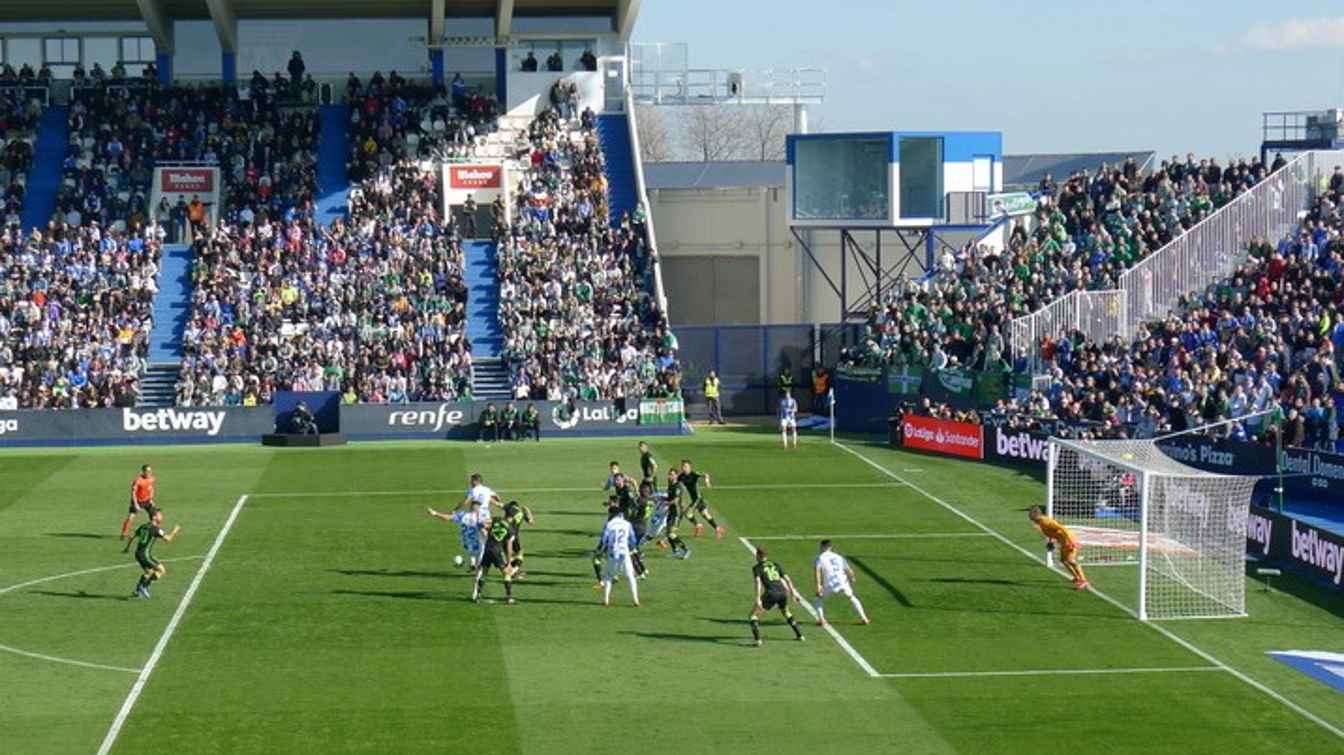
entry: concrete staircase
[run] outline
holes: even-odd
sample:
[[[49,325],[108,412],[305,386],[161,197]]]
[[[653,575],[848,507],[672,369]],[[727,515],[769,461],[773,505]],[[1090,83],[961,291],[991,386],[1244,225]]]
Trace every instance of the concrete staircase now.
[[[627,116],[623,113],[598,115],[596,130],[599,143],[604,156],[606,177],[608,184],[608,205],[610,209],[610,222],[613,227],[619,225],[622,215],[626,212],[633,213],[638,203],[637,185],[632,146]]]
[[[466,240],[463,245],[466,265],[465,280],[468,287],[467,317],[466,334],[472,345],[472,357],[477,364],[486,359],[498,359],[502,350],[503,334],[499,319],[499,292],[497,247],[494,242],[481,240]]]
[[[137,406],[144,407],[170,407],[174,405],[178,367],[177,363],[167,364],[155,364],[151,363],[140,381],[140,398]]]
[[[22,227],[26,231],[45,226],[55,211],[61,182],[61,174],[68,134],[68,107],[47,107],[40,117],[34,154],[33,166],[28,180],[25,201],[21,214]]]
[[[164,245],[160,262],[159,289],[152,309],[154,324],[151,330],[148,356],[149,368],[141,383],[141,396],[140,405],[153,407],[174,405],[175,388],[182,351],[182,336],[190,314],[192,286],[190,277],[192,247],[180,244]]]
[[[511,397],[511,382],[508,370],[501,358],[474,359],[473,366],[472,395],[474,400],[482,401],[495,400],[506,400]]]
[[[347,169],[347,161],[350,145],[350,107],[346,105],[321,105],[319,111],[320,131],[317,162],[317,181],[316,216],[319,223],[330,225],[336,218],[343,218],[347,215],[350,184]]]

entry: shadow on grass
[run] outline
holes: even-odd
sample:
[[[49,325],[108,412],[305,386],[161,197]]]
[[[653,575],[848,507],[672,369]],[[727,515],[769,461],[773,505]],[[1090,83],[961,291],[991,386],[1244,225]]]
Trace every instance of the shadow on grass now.
[[[529,550],[525,553],[528,559],[543,559],[581,557],[591,557],[593,550],[592,548],[571,548],[552,551],[533,551]]]
[[[118,536],[111,534],[87,533],[83,532],[77,533],[73,532],[63,532],[59,533],[42,533],[46,536],[51,537],[85,539],[114,539]]]
[[[129,594],[93,594],[82,591],[61,591],[39,590],[30,590],[25,593],[50,597],[55,597],[86,600],[125,600]]]
[[[881,575],[866,564],[863,559],[850,555],[848,561],[885,590],[899,603],[905,607],[913,607],[913,603],[905,596],[903,592]]]
[[[541,534],[560,535],[587,536],[596,537],[600,532],[595,529],[591,530],[567,529],[535,528],[527,531],[530,536],[533,533]]]
[[[1247,589],[1264,590],[1267,583],[1271,591],[1292,596],[1340,617],[1344,617],[1344,595],[1291,572],[1284,568],[1281,576],[1273,577],[1266,577],[1256,574],[1257,569],[1267,567],[1278,567],[1279,564],[1252,562],[1247,564]],[[1257,583],[1252,587],[1251,582]]]
[[[1013,580],[952,577],[935,577],[917,581],[959,584],[977,584],[1020,587],[1026,587],[1029,583]]]
[[[605,513],[595,504],[593,509],[580,511],[570,510],[557,510],[553,511],[549,510],[540,513],[544,517],[556,516],[573,516],[580,517],[601,518],[605,519]],[[594,495],[602,495],[600,490]]]
[[[745,637],[738,635],[731,636],[713,635],[698,635],[677,633],[659,632],[622,631],[618,633],[646,639],[680,642],[720,644],[734,646],[751,646],[749,635]],[[734,622],[740,624],[745,622]]]

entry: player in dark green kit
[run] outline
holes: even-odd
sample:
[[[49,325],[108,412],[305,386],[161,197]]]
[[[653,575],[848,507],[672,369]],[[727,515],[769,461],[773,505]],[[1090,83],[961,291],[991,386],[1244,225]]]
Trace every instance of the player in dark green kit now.
[[[664,549],[671,548],[672,556],[678,556],[683,559],[690,557],[691,551],[679,534],[679,523],[684,510],[684,504],[682,500],[682,489],[676,469],[669,469],[665,494],[666,510],[665,522],[666,539],[659,541],[658,546]]]
[[[513,540],[513,557],[509,565],[515,570],[513,577],[517,579],[524,579],[527,574],[523,571],[524,553],[523,545],[521,541],[521,529],[524,524],[532,524],[534,520],[531,510],[526,506],[520,505],[518,501],[512,499],[503,508],[504,520],[512,530]]]
[[[800,602],[799,595],[790,578],[779,565],[768,558],[766,551],[757,547],[756,554],[757,563],[753,566],[753,574],[755,589],[755,600],[749,619],[755,644],[758,648],[762,643],[760,628],[760,616],[772,608],[777,607],[799,641],[805,640],[800,627],[787,606],[791,597],[795,602]]]
[[[724,528],[716,522],[708,507],[707,501],[700,489],[701,482],[707,490],[711,485],[710,476],[706,473],[694,472],[691,460],[682,459],[679,481],[684,488],[690,503],[686,512],[689,520],[694,526],[692,536],[697,537],[703,530],[703,525],[696,520],[697,513],[704,517],[714,529],[717,537],[721,539],[725,533]]]
[[[164,519],[161,509],[153,508],[149,510],[150,521],[138,527],[122,552],[128,551],[131,545],[135,544],[135,559],[142,568],[143,572],[131,597],[150,598],[149,586],[166,574],[166,570],[162,563],[155,559],[152,552],[155,542],[160,539],[170,543],[180,532],[182,527],[176,526],[169,532],[165,533],[162,527]]]
[[[651,452],[648,443],[644,441],[639,441],[638,446],[640,454],[640,466],[642,474],[642,482],[650,485],[653,492],[657,493],[657,477],[658,465]]]
[[[491,567],[497,568],[502,574],[507,603],[511,604],[515,602],[512,592],[512,582],[513,568],[510,564],[514,556],[514,532],[504,518],[492,520],[485,534],[485,544],[474,584],[472,598],[473,602],[478,601],[483,591],[486,574]]]
[[[646,578],[647,569],[643,563],[640,549],[646,538],[648,525],[653,516],[656,505],[651,486],[646,483],[640,483],[638,496],[622,503],[621,508],[623,515],[631,525],[635,538],[635,544],[631,552],[631,560],[636,572],[640,579]]]

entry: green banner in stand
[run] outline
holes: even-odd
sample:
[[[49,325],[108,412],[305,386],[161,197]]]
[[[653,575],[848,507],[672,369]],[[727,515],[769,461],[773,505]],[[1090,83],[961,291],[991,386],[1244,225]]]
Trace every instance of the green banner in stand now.
[[[994,219],[1005,216],[1010,217],[1034,213],[1038,205],[1037,201],[1028,192],[1007,192],[1001,193],[989,194],[986,199],[989,218]]]
[[[640,425],[677,425],[682,422],[684,415],[684,406],[681,399],[646,399],[640,401],[639,420]]]
[[[879,382],[882,376],[883,369],[879,368],[857,367],[848,367],[842,366],[837,368],[836,372],[838,379],[856,382],[875,383]]]
[[[973,390],[976,380],[976,375],[971,371],[953,368],[933,371],[934,376],[943,391],[951,395],[964,397],[972,395]]]
[[[1007,388],[1006,375],[1002,372],[990,371],[976,374],[973,389],[973,394],[976,404],[981,407],[993,405],[1001,399],[1007,398]]]
[[[906,365],[898,367],[895,366],[888,368],[888,392],[893,395],[915,395],[919,394],[921,386],[925,373],[923,367]]]

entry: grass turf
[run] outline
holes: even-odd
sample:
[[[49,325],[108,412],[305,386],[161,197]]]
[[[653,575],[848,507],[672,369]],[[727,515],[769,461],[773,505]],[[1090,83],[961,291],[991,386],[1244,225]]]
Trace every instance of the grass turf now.
[[[118,738],[113,752],[518,752],[735,751],[1035,752],[1065,743],[1099,752],[1344,751],[1342,740],[1222,670],[1075,676],[984,676],[872,678],[800,608],[809,641],[797,644],[775,614],[765,625],[766,647],[749,647],[750,557],[745,544],[763,545],[807,588],[816,535],[831,535],[858,572],[857,588],[875,622],[858,628],[842,599],[826,608],[837,629],[873,669],[886,674],[1208,667],[1210,663],[1095,596],[1073,593],[1059,576],[861,459],[815,438],[786,453],[772,434],[719,430],[653,443],[662,466],[687,456],[713,475],[710,505],[728,527],[728,537],[691,539],[694,555],[683,563],[651,548],[638,610],[618,584],[610,610],[598,606],[588,554],[602,523],[600,486],[609,458],[635,467],[634,440],[583,440],[520,444],[375,444],[303,452],[234,447],[31,451],[0,454],[0,589],[44,579],[0,594],[0,675],[9,693],[0,713],[0,751],[27,753],[92,752],[96,749],[239,495],[250,495]],[[1344,726],[1339,693],[1266,657],[1267,649],[1339,649],[1344,601],[1287,577],[1269,594],[1250,584],[1247,620],[1168,623],[1169,629],[1337,726]],[[529,579],[517,584],[518,605],[469,603],[470,580],[450,563],[458,545],[455,528],[424,516],[424,505],[451,506],[472,470],[534,509],[538,522],[524,533]],[[904,453],[856,441],[856,451],[1034,552],[1041,548],[1022,511],[1044,494],[1040,481],[1014,471]],[[142,461],[154,463],[169,521],[184,524],[179,540],[155,548],[170,570],[149,601],[126,600],[137,574],[116,538],[130,476]],[[1127,600],[1125,566],[1092,575],[1103,589]],[[495,578],[486,595],[503,597]]]

